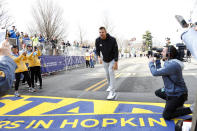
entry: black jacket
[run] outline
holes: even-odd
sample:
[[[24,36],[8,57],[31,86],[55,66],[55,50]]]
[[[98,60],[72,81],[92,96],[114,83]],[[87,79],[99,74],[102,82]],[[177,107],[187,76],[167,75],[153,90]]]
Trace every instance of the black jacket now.
[[[96,49],[96,52],[97,56],[100,56],[100,52],[102,52],[103,57],[103,61],[108,63],[109,62],[113,60],[118,61],[118,46],[115,38],[111,36],[108,33],[107,36],[105,40],[102,40],[100,37],[96,39],[95,45]]]

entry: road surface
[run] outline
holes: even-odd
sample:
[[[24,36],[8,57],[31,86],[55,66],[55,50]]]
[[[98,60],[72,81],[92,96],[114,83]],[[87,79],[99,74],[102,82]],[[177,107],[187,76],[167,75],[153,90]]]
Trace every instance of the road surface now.
[[[41,90],[38,89],[36,93],[29,93],[24,86],[20,88],[20,93],[27,95],[49,96],[64,97],[75,98],[94,99],[101,100],[105,100],[108,94],[105,90],[107,89],[107,83],[105,75],[105,71],[102,65],[97,65],[93,68],[82,68],[76,69],[55,73],[54,75],[48,76],[43,78],[43,89]],[[119,62],[119,69],[115,72],[116,76],[116,90],[118,94],[117,102],[118,101],[143,102],[165,102],[155,96],[154,91],[159,88],[163,87],[163,82],[161,77],[153,77],[150,72],[148,66],[148,60],[146,57],[138,58],[140,57],[136,58],[121,59]],[[197,62],[193,59],[191,63],[184,63],[185,67],[183,73],[185,81],[189,91],[189,98],[187,103],[194,103],[195,93],[197,89]]]

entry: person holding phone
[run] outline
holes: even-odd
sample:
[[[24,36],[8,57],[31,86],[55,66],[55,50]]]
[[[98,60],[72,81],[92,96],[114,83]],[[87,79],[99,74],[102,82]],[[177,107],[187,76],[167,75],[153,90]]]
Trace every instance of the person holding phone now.
[[[40,71],[37,73],[35,73],[35,81],[36,85],[40,87],[40,89],[42,89],[42,85],[43,84],[39,84],[43,82],[40,81],[42,81],[41,74],[41,63],[40,66],[36,67],[40,69],[37,69]],[[36,46],[33,48],[36,50],[38,50],[38,47]],[[39,78],[39,82],[38,84],[38,80]],[[41,86],[40,86],[40,85],[41,85]]]
[[[42,89],[42,84],[41,69],[41,65],[40,61],[39,56],[41,56],[41,51],[36,47],[34,47],[34,50],[31,44],[28,44],[27,47],[27,57],[30,70],[31,74],[31,80],[33,89],[35,86],[34,84],[35,76],[37,76],[39,80],[40,84],[40,89]],[[33,91],[35,91],[34,89]]]
[[[15,97],[20,97],[20,94],[18,92],[19,85],[21,77],[21,74],[23,74],[27,81],[29,88],[29,90],[32,90],[30,77],[28,73],[28,69],[25,62],[26,62],[26,58],[27,60],[26,55],[28,53],[24,52],[20,55],[19,52],[18,46],[16,45],[15,44],[12,48],[12,58],[17,65],[17,67],[15,71],[15,80],[16,78],[15,87]]]

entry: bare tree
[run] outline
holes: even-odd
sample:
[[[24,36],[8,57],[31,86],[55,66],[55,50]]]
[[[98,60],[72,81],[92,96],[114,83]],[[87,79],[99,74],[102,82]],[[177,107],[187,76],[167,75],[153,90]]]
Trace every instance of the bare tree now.
[[[85,39],[84,38],[86,34],[83,28],[79,25],[79,36],[80,44],[83,44]]]
[[[105,28],[106,28],[107,32],[114,35],[114,29],[115,27],[113,23],[110,19],[109,15],[106,11],[103,15],[103,22],[102,23]]]
[[[33,18],[35,22],[34,24],[30,24],[35,26],[29,26],[29,31],[32,33],[38,33],[42,34],[45,38],[52,39],[50,38],[56,37],[57,39],[64,38],[67,36],[66,27],[67,27],[65,22],[63,18],[63,11],[61,7],[56,4],[51,0],[37,0],[36,6],[33,6],[32,9]]]
[[[6,29],[7,28],[14,24],[12,17],[8,14],[8,10],[6,8],[6,4],[4,0],[0,0],[0,25],[1,27]]]
[[[121,50],[123,47],[123,42],[124,40],[120,37],[116,37],[117,43],[118,44],[118,48]]]

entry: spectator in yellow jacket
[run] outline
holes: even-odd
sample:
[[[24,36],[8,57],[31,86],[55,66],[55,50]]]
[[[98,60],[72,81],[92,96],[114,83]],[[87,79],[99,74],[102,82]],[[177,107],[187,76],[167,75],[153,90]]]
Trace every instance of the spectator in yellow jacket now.
[[[28,69],[25,63],[26,59],[26,52],[23,52],[20,56],[19,53],[18,46],[13,46],[12,49],[12,58],[16,64],[17,66],[16,70],[15,71],[15,80],[16,78],[15,87],[15,97],[20,97],[19,93],[18,92],[19,85],[21,77],[21,74],[25,75],[23,76],[26,77],[28,85],[29,85],[29,91],[34,91],[31,86],[31,81],[28,73]]]
[[[36,48],[38,47],[34,47],[34,50],[31,44],[28,44],[27,47],[27,58],[31,74],[31,80],[33,89],[35,87],[34,82],[34,78],[37,77],[38,77],[40,84],[39,83],[40,89],[42,89],[42,84],[41,69],[41,65],[40,61],[39,56],[41,56],[41,53],[39,49]]]
[[[90,54],[88,50],[86,50],[85,56],[86,64],[86,68],[90,67]]]
[[[22,43],[22,50],[20,50],[19,53],[22,54],[23,52],[26,52],[26,44]],[[23,81],[22,81],[22,85],[25,85],[26,83],[25,83],[26,82],[26,79],[24,75]],[[27,62],[27,59],[25,61],[26,66],[28,67],[28,62]],[[29,69],[28,69],[29,70]],[[28,72],[29,72],[29,71]]]

